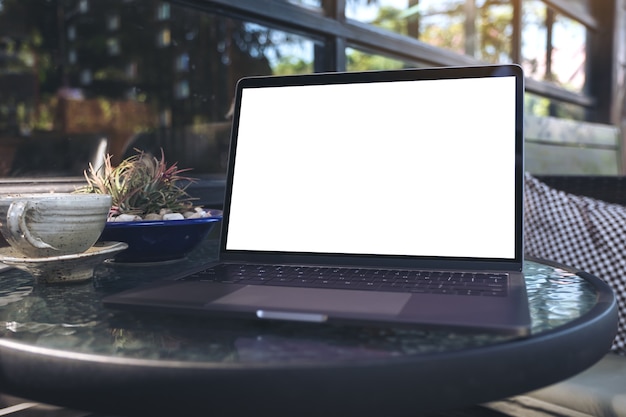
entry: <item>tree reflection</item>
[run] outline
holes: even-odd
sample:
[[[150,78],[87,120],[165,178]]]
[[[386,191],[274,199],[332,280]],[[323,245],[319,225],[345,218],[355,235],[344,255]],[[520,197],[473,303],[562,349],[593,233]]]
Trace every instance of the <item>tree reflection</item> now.
[[[33,140],[44,134],[68,137],[72,135],[107,135],[114,159],[121,160],[127,151],[138,145],[145,146],[147,151],[163,148],[170,160],[178,160],[200,172],[224,172],[223,154],[228,142],[229,113],[236,81],[245,75],[268,75],[274,73],[269,57],[277,57],[276,65],[281,64],[284,72],[294,72],[289,66],[291,57],[284,57],[275,42],[276,31],[257,25],[158,1],[144,0],[129,2],[122,0],[95,1],[75,0],[4,0],[0,9],[0,85],[4,87],[0,99],[0,144],[17,148],[28,139]],[[34,169],[35,161],[21,161],[21,168],[14,166],[6,152],[3,162],[5,166],[0,175],[46,175],[24,168],[29,165]],[[54,153],[49,170],[59,175],[63,164],[54,162],[73,157],[63,145],[46,150]],[[282,46],[296,40],[283,36],[279,40]],[[310,68],[298,61],[301,71],[310,72]]]

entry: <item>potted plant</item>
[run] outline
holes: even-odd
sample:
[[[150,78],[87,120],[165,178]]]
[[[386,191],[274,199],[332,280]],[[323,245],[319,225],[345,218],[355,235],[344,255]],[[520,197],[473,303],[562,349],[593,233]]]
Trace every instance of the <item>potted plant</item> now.
[[[112,204],[106,225],[100,239],[108,241],[121,241],[129,244],[129,248],[115,257],[116,262],[148,262],[170,260],[183,258],[189,252],[207,235],[216,222],[221,219],[221,212],[204,209],[192,203],[196,200],[187,193],[187,187],[196,180],[185,175],[191,169],[180,169],[176,163],[168,165],[162,150],[159,159],[136,148],[136,154],[125,159],[114,167],[111,161],[111,155],[107,155],[103,166],[97,168],[91,165],[85,173],[87,184],[77,189],[76,193],[88,193],[111,194]]]

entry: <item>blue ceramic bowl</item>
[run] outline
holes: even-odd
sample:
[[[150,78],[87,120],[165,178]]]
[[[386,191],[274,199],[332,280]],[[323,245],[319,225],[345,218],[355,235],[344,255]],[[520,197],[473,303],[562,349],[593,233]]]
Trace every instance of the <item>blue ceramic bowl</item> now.
[[[127,263],[139,263],[169,261],[183,258],[197,246],[208,234],[211,230],[221,219],[221,215],[195,219],[156,221],[107,222],[100,237],[100,241],[119,242],[124,242],[128,244],[128,249],[118,253],[114,258],[114,262]]]

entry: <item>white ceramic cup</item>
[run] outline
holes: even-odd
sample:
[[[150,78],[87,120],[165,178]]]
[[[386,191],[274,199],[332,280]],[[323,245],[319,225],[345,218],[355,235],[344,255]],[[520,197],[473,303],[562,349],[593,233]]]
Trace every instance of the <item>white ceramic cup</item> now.
[[[47,193],[38,193],[34,194],[13,194],[0,196],[0,231],[8,243],[15,249],[27,257],[36,258],[82,253],[91,247],[98,239],[104,228],[112,200],[110,195],[94,194]]]

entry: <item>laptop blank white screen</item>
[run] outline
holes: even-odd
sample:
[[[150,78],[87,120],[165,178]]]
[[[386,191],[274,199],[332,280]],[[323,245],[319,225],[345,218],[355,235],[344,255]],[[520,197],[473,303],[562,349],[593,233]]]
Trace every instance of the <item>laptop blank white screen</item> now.
[[[368,254],[515,259],[515,76],[482,78],[249,88],[243,90],[241,103],[226,249],[237,250],[352,254]]]

